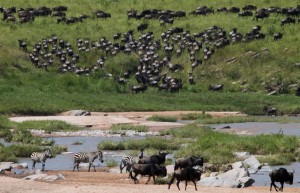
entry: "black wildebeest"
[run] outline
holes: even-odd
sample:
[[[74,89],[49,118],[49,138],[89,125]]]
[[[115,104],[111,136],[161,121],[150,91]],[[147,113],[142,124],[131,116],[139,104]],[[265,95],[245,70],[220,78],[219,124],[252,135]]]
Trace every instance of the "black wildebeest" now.
[[[277,114],[277,109],[273,107],[264,106],[263,111],[265,112],[267,116],[272,115],[276,116]]]
[[[275,42],[276,41],[282,39],[283,35],[283,34],[279,32],[280,33],[276,33],[273,37]]]
[[[281,26],[285,26],[283,25],[287,24],[295,23],[297,21],[295,19],[291,17],[288,17],[281,20]]]
[[[274,186],[275,190],[278,191],[283,191],[284,182],[291,185],[293,184],[293,175],[295,171],[293,169],[293,172],[289,172],[284,168],[278,168],[280,169],[275,169],[269,173],[270,179],[271,177],[270,191],[272,190],[272,186]],[[275,184],[275,182],[280,182],[281,186],[279,189]]]
[[[175,161],[174,171],[175,170],[179,169],[177,168],[182,168],[193,167],[199,165],[199,166],[203,166],[203,159],[202,157],[190,156],[191,157],[184,158],[180,158]]]
[[[171,184],[173,183],[176,178],[177,182],[178,183],[176,183],[179,190],[181,190],[180,189],[179,185],[180,181],[185,181],[185,189],[186,191],[188,181],[192,181],[193,182],[195,186],[195,190],[197,190],[196,180],[197,181],[199,181],[201,177],[201,171],[193,168],[183,168],[181,169],[175,170],[169,183],[168,189],[170,189]]]
[[[156,183],[155,178],[155,176],[160,176],[165,177],[167,174],[167,170],[165,166],[160,166],[156,164],[134,164],[130,170],[130,176],[134,181],[134,183],[138,183],[139,182],[137,178],[135,178],[139,175],[143,175],[141,176],[147,175],[149,176],[147,181],[146,184],[150,181],[151,176],[153,177],[154,183],[154,184]],[[134,172],[134,177],[133,175]]]
[[[143,31],[147,29],[148,28],[148,24],[141,24],[137,26],[137,30],[139,31]]]
[[[159,154],[151,155],[150,157],[146,157],[144,158],[139,160],[138,163],[139,164],[155,164],[160,165],[164,163],[165,162],[165,158],[167,154],[170,154],[167,152],[163,152],[159,151]]]

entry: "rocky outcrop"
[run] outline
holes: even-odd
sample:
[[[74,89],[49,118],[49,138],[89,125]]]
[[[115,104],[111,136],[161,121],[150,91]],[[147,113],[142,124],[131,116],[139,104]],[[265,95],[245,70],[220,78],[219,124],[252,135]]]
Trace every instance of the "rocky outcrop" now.
[[[28,180],[32,180],[32,181],[36,180],[40,180],[44,181],[51,182],[62,179],[63,181],[65,178],[62,174],[54,175],[50,175],[44,174],[39,170],[35,170],[35,173],[31,175],[29,175],[23,178],[23,179]]]
[[[250,158],[244,160],[243,162],[246,167],[247,167],[250,174],[254,174],[257,173],[257,172],[261,167],[262,166],[261,163],[257,160],[255,156],[253,156],[249,157]]]
[[[199,180],[199,184],[203,186],[220,187],[242,188],[249,186],[254,183],[254,180],[250,178],[249,172],[242,162],[237,162],[233,164],[232,165],[232,169],[224,173],[218,175],[218,173],[213,173],[208,177],[202,177],[200,181]]]

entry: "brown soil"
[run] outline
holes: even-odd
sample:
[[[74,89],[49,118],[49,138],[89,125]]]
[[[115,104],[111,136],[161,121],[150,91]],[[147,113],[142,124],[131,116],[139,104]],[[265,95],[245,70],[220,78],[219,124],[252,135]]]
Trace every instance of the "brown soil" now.
[[[128,178],[128,174],[121,174],[109,173],[104,169],[95,172],[79,171],[81,172],[63,171],[52,171],[44,172],[50,175],[61,174],[66,178],[63,180],[58,180],[52,183],[44,182],[30,181],[9,177],[9,175],[0,176],[1,183],[0,184],[0,193],[28,193],[26,192],[34,193],[88,193],[92,192],[111,193],[122,193],[126,192],[135,193],[154,193],[179,192],[179,191],[174,183],[168,191],[168,185],[154,185],[152,179],[150,180],[149,184],[145,184],[147,177],[140,178],[140,184],[134,184],[132,180]],[[203,187],[198,185],[198,192],[223,193],[233,193],[237,192],[242,193],[262,193],[269,192],[269,187],[251,187],[239,189],[212,187]],[[192,184],[188,184],[187,191],[184,191],[184,183],[181,181],[180,186],[182,191],[187,192],[195,192],[194,186]],[[284,188],[284,192],[300,192],[300,188],[289,188],[288,185]]]

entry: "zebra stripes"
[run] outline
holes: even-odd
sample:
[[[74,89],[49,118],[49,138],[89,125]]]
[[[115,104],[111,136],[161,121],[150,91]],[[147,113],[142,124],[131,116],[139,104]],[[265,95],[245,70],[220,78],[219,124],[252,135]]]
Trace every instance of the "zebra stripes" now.
[[[140,155],[139,157],[133,156],[124,156],[121,161],[120,166],[120,173],[122,173],[122,171],[126,166],[126,172],[129,172],[131,168],[133,165],[138,163],[139,159],[142,159],[143,157],[143,151],[145,150],[141,149],[140,151]]]
[[[75,171],[76,166],[78,171],[79,171],[79,165],[81,162],[85,163],[89,163],[89,167],[88,171],[90,171],[91,166],[93,165],[94,168],[94,172],[95,170],[96,172],[95,165],[93,164],[94,160],[98,158],[100,162],[103,162],[103,155],[102,151],[98,151],[94,152],[84,152],[76,153],[74,156],[74,166],[73,171]]]
[[[34,152],[31,154],[31,158],[33,162],[32,167],[33,170],[35,167],[36,162],[41,163],[42,163],[42,171],[44,171],[45,163],[45,162],[47,158],[51,158],[52,156],[52,154],[51,149],[47,148],[43,151],[45,152]]]

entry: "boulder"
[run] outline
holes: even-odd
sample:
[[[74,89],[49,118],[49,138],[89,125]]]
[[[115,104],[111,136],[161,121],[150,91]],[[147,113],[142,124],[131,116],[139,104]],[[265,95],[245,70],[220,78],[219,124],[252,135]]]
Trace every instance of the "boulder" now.
[[[249,173],[252,174],[258,173],[256,172],[262,167],[261,163],[257,160],[255,156],[252,156],[250,157],[249,158],[244,160],[243,162],[248,168]]]
[[[88,111],[84,110],[73,110],[69,112],[69,115],[72,116],[89,116],[92,114]]]
[[[209,177],[202,177],[199,183],[199,184],[203,186],[220,187],[242,188],[249,186],[254,183],[254,180],[250,178],[249,172],[247,170],[242,162],[237,162],[232,164],[232,169],[224,173],[217,175],[215,173]]]
[[[29,180],[33,180],[31,181],[37,180],[41,180],[49,182],[53,182],[53,181],[61,179],[65,179],[65,177],[61,174],[55,175],[39,174],[32,174],[34,175],[30,175],[22,179]]]
[[[15,162],[1,162],[0,165],[0,169],[5,170],[6,170],[10,171],[12,168],[12,164]]]

